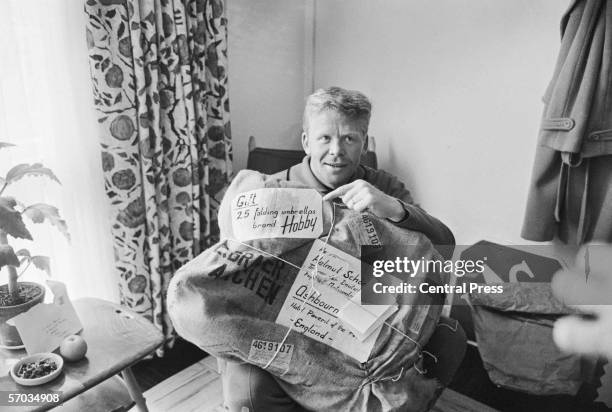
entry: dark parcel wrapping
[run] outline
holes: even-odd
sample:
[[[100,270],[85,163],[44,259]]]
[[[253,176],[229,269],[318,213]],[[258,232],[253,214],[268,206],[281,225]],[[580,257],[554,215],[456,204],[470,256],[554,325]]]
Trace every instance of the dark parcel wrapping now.
[[[561,316],[574,312],[557,301],[552,294],[550,283],[503,283],[504,292],[500,294],[480,293],[471,293],[470,298],[473,308],[474,325],[479,351],[486,369],[492,382],[502,387],[538,395],[548,395],[563,394],[575,395],[583,382],[583,363],[579,356],[562,353],[553,342],[552,331],[554,321]]]

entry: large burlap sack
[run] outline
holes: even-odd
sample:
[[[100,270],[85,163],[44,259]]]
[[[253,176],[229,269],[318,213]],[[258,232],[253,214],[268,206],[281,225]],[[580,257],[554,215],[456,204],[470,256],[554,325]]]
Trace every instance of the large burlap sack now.
[[[275,322],[297,274],[312,246],[314,239],[258,239],[240,243],[233,240],[229,203],[240,193],[264,187],[295,187],[290,182],[271,179],[257,172],[243,171],[237,175],[227,192],[220,209],[219,218],[222,240],[179,270],[170,283],[167,299],[170,316],[178,333],[207,352],[226,360],[248,362],[266,368],[293,399],[309,410],[402,411],[424,411],[431,407],[440,389],[436,381],[425,378],[422,373],[422,349],[435,329],[442,307],[431,295],[413,294],[403,297],[416,306],[402,306],[388,319],[379,332],[367,361],[361,362],[343,352],[300,333],[294,328],[287,336],[288,328]],[[424,235],[398,228],[385,220],[369,215],[367,219],[354,211],[336,208],[333,228],[327,243],[355,257],[360,257],[360,245],[370,243],[373,226],[378,240],[385,245],[390,257],[405,256],[411,259],[434,259],[438,254]],[[328,202],[324,207],[323,240],[331,228],[332,208]],[[435,284],[441,282],[437,274],[427,274]],[[262,352],[275,356],[261,357]],[[413,245],[407,254],[406,245]]]

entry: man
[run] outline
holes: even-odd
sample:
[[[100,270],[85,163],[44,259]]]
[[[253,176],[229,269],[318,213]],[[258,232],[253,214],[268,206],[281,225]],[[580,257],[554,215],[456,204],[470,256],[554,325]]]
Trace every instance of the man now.
[[[360,212],[366,210],[381,218],[385,218],[403,228],[421,232],[427,236],[436,245],[454,245],[454,238],[450,230],[441,222],[428,214],[414,203],[410,193],[396,177],[384,171],[376,170],[360,165],[361,155],[367,150],[368,140],[367,134],[371,111],[371,104],[367,97],[360,92],[347,90],[337,87],[318,90],[307,99],[303,120],[302,146],[307,155],[301,163],[277,174],[273,177],[294,181],[314,188],[324,194],[324,201],[340,198],[346,206]]]
[[[367,149],[368,139],[367,134],[371,111],[371,102],[361,92],[332,87],[318,90],[307,99],[303,120],[302,146],[307,155],[301,163],[272,176],[314,188],[324,195],[323,201],[339,199],[348,207],[360,212],[367,211],[381,218],[387,219],[400,227],[424,233],[435,245],[454,245],[454,238],[451,232],[445,225],[416,205],[404,184],[391,174],[360,165],[361,155]],[[288,397],[270,374],[253,365],[222,362],[224,390],[226,400],[231,411],[240,411],[244,410],[274,412],[287,411],[302,411],[301,407]],[[448,334],[441,339],[451,343],[456,339],[465,343],[465,336],[460,328],[456,334],[449,332],[449,328],[437,328],[443,333]],[[450,376],[436,376],[447,385],[462,358],[455,358],[445,363],[450,365]],[[453,351],[434,350],[444,364],[444,357]]]

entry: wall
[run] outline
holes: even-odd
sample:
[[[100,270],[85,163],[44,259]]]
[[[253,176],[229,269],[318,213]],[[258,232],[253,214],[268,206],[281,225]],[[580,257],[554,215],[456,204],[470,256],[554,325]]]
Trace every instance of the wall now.
[[[255,135],[260,147],[299,148],[301,113],[312,69],[315,88],[336,85],[362,90],[373,99],[374,109],[370,132],[377,139],[380,164],[406,181],[422,206],[449,224],[460,243],[471,243],[484,238],[504,243],[528,243],[519,237],[542,104],[541,97],[552,73],[559,45],[559,21],[568,3],[555,0],[518,0],[510,2],[492,2],[485,0],[446,0],[435,2],[388,0],[383,3],[369,0],[316,0],[314,16],[314,68],[309,68],[309,13],[310,1],[258,0],[228,0],[230,95],[236,171],[246,166],[248,135]]]
[[[542,104],[541,97],[551,76],[559,45],[559,21],[568,3],[555,0],[517,0],[509,2],[493,2],[486,0],[446,0],[435,2],[392,0],[380,2],[362,0],[344,1],[317,1],[316,18],[315,86],[341,85],[362,90],[373,99],[374,110],[370,132],[377,139],[380,164],[406,181],[423,207],[447,223],[456,235],[459,243],[468,244],[484,238],[504,242],[527,243],[519,236]]]
[[[312,33],[305,22],[310,6],[309,0],[227,0],[229,79],[230,102],[235,170],[243,169],[246,164],[248,135],[255,135],[259,147],[294,148],[299,147],[299,138],[301,131],[301,116],[305,97],[304,84],[310,66],[308,61],[309,43]]]

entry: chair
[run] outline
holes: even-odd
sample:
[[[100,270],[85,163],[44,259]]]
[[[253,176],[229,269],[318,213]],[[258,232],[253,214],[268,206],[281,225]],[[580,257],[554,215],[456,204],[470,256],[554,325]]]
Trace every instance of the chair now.
[[[249,151],[247,163],[247,169],[258,171],[265,174],[273,174],[280,171],[285,170],[294,165],[300,163],[306,154],[303,150],[297,150],[277,149],[256,147],[255,137],[250,135],[248,145]],[[368,149],[362,156],[361,164],[377,169],[377,157],[375,152],[376,146],[375,137],[369,136]]]

